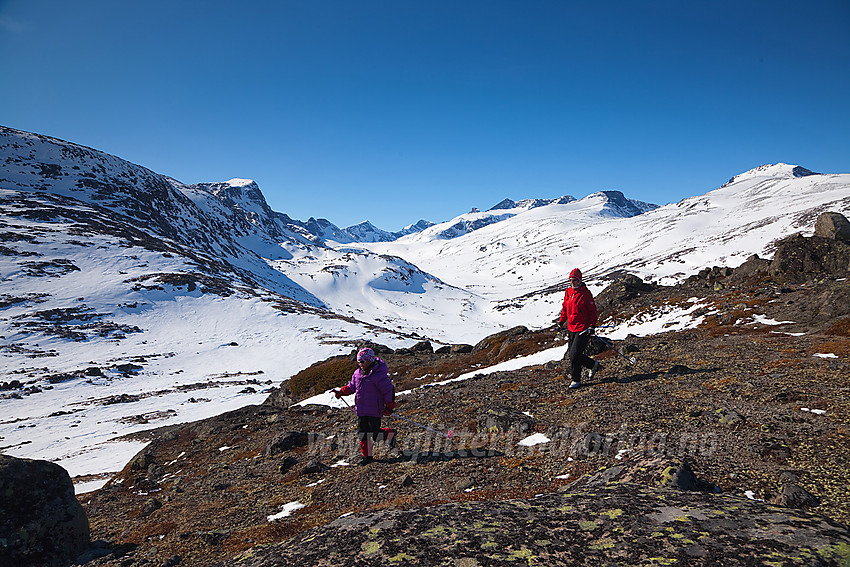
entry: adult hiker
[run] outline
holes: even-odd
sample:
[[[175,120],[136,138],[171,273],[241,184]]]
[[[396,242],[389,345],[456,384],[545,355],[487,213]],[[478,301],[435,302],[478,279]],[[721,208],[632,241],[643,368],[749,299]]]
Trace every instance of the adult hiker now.
[[[364,348],[359,350],[357,357],[358,368],[354,371],[350,383],[334,393],[337,398],[355,393],[355,412],[358,417],[358,435],[362,456],[359,465],[366,465],[373,461],[374,442],[380,438],[389,443],[390,447],[394,447],[396,432],[393,428],[381,428],[381,417],[391,415],[396,405],[394,401],[394,387],[389,378],[387,364],[375,355],[371,348]]]
[[[570,287],[567,287],[557,327],[563,329],[566,324],[567,331],[571,381],[569,388],[578,388],[581,384],[582,367],[590,369],[589,378],[593,378],[601,368],[600,363],[585,355],[584,351],[588,344],[598,319],[598,313],[593,295],[583,282],[581,271],[577,267],[569,273]]]

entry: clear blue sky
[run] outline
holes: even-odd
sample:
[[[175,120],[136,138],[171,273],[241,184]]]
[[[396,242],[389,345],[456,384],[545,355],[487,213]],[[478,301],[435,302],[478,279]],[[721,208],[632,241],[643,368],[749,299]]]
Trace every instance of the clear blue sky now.
[[[616,189],[635,199],[663,204],[716,189],[734,175],[764,163],[787,162],[830,173],[850,173],[850,3],[846,0],[673,0],[667,1],[371,0],[230,1],[0,0],[0,124],[94,147],[188,183],[244,178],[256,179],[273,209],[297,218],[324,217],[343,227],[368,219],[381,228],[394,231],[421,218],[440,222],[475,207],[486,209],[505,198],[583,196],[598,190]]]

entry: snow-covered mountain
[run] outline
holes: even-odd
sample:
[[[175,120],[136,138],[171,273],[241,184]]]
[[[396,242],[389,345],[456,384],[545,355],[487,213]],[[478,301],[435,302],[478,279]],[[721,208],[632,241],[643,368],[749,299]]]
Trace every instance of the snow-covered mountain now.
[[[714,265],[737,266],[752,254],[770,255],[774,241],[797,231],[811,232],[816,215],[829,209],[847,214],[850,209],[850,175],[799,174],[808,170],[787,164],[778,164],[745,172],[715,191],[631,216],[622,216],[624,199],[611,199],[611,192],[596,193],[579,200],[527,209],[498,209],[509,216],[492,225],[449,239],[442,238],[443,224],[393,242],[367,245],[370,250],[400,256],[426,269],[446,283],[464,288],[525,312],[530,323],[544,320],[542,311],[530,305],[546,295],[540,291],[565,281],[569,269],[580,266],[593,286],[602,287],[606,275],[623,269],[647,279],[670,283],[680,280],[704,267]],[[481,212],[459,216],[469,221]]]
[[[809,231],[817,214],[828,209],[850,215],[850,175],[816,175],[802,168],[778,163],[737,175],[721,188],[658,209],[609,190],[578,199],[503,201],[487,212],[470,212],[436,225],[423,221],[398,233],[387,233],[367,223],[343,230],[320,218],[302,222],[270,209],[256,183],[244,179],[188,185],[93,149],[39,135],[0,127],[0,451],[57,461],[76,475],[119,469],[139,445],[111,441],[120,434],[204,417],[265,398],[263,391],[319,359],[350,350],[360,340],[374,340],[397,348],[426,337],[436,342],[472,342],[514,324],[544,327],[558,311],[567,272],[578,265],[597,291],[610,273],[623,269],[649,279],[673,282],[710,265],[737,265],[754,253],[769,255],[773,241],[796,231]]]
[[[488,226],[503,222],[533,209],[555,205],[566,205],[577,201],[574,197],[568,195],[555,199],[529,199],[517,201],[505,199],[484,212],[476,209],[445,222],[433,225],[413,233],[403,242],[426,242],[434,240],[448,240],[463,236]],[[658,207],[657,206],[639,201],[628,199],[619,191],[602,191],[584,198],[599,200],[600,204],[597,214],[602,217],[633,217]]]
[[[396,232],[388,232],[374,226],[368,221],[364,221],[356,225],[341,229],[326,219],[318,219],[310,218],[304,226],[309,232],[325,241],[346,244],[356,242],[383,242],[392,241],[407,235],[421,231],[433,225],[431,221],[421,220]]]

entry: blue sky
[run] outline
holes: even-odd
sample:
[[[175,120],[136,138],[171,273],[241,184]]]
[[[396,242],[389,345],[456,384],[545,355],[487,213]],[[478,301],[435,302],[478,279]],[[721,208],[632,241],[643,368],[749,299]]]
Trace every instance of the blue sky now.
[[[297,218],[324,217],[343,227],[368,219],[385,230],[397,230],[422,218],[439,222],[476,207],[486,209],[505,198],[583,196],[599,190],[619,189],[631,198],[663,204],[716,189],[734,175],[765,163],[787,162],[829,173],[850,173],[850,3],[845,0],[580,1],[340,1],[332,0],[230,1],[0,0],[0,124],[94,147],[188,183],[245,178],[256,179],[273,209]]]

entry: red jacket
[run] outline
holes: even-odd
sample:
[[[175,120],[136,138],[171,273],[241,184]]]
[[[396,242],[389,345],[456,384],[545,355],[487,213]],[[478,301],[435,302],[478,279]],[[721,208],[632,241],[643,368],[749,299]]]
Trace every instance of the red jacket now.
[[[562,310],[559,319],[559,323],[563,323],[566,321],[568,331],[575,332],[580,332],[585,330],[589,327],[596,325],[598,318],[598,313],[593,296],[589,289],[583,284],[578,288],[568,287],[565,294]]]

